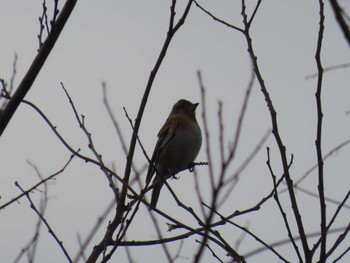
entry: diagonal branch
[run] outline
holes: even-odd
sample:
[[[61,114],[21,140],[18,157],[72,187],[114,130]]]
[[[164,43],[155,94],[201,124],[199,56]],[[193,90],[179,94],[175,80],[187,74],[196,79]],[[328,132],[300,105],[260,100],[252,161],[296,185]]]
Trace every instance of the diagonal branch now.
[[[344,35],[344,36],[348,43],[349,46],[350,44],[350,33],[349,26],[344,18],[343,14],[342,13],[344,12],[340,6],[339,5],[337,0],[330,0],[330,3],[334,13],[336,19]]]
[[[272,168],[270,158],[270,150],[268,146],[267,148],[267,158],[268,158],[266,163],[267,165],[273,180],[274,188],[275,192],[274,194],[274,198],[276,202],[283,219],[286,229],[288,233],[288,236],[292,244],[300,262],[302,262],[301,253],[300,255],[299,249],[292,234],[291,228],[286,214],[280,201],[278,193],[276,176],[275,175]]]
[[[11,119],[16,110],[31,87],[36,78],[53,48],[59,36],[62,31],[65,24],[69,18],[78,0],[67,0],[63,8],[61,13],[58,17],[53,28],[40,49],[38,53],[20,84],[10,100],[4,109],[0,118],[0,136],[1,136]]]
[[[64,246],[62,241],[59,240],[59,239],[47,221],[35,206],[28,193],[29,192],[24,191],[24,189],[20,186],[18,182],[15,182],[15,184],[22,192],[27,198],[30,203],[30,206],[35,212],[45,225],[47,228],[49,232],[53,237],[57,243],[60,247],[66,257],[68,261],[69,262],[71,263],[72,261],[69,255]]]
[[[119,200],[118,201],[116,215],[109,225],[104,237],[99,244],[95,246],[87,261],[88,262],[96,262],[96,261],[105,248],[106,241],[112,238],[112,235],[123,220],[124,213],[127,209],[125,203],[129,186],[130,174],[138,135],[143,115],[151,89],[156,76],[165,57],[173,37],[180,27],[183,25],[191,7],[193,0],[189,0],[183,14],[175,25],[175,14],[176,0],[172,0],[168,32],[162,48],[157,60],[151,72],[142,98],[136,119],[133,131],[127,156],[127,162],[125,167],[123,181],[124,181]],[[118,237],[118,243],[122,239],[127,230],[124,230],[122,235]],[[131,225],[128,223],[127,227]]]
[[[277,119],[277,113],[274,107],[269,93],[266,86],[263,78],[261,74],[259,66],[257,61],[257,57],[254,50],[251,36],[249,31],[250,27],[247,16],[246,9],[245,0],[242,0],[242,12],[243,22],[245,27],[244,31],[244,35],[246,39],[248,48],[248,52],[250,56],[253,66],[253,68],[259,83],[270,113],[272,125],[272,132],[274,136],[279,150],[283,168],[283,172],[287,183],[289,195],[293,211],[294,216],[297,223],[298,229],[305,254],[306,262],[311,262],[311,258],[312,256],[310,252],[304,227],[295,194],[292,180],[289,172],[289,168],[286,153],[286,148],[280,135],[279,130]]]
[[[4,209],[6,207],[15,202],[19,202],[17,201],[24,196],[28,195],[35,189],[41,185],[46,183],[47,181],[52,179],[60,174],[64,172],[64,171],[68,166],[72,160],[75,156],[76,155],[72,154],[69,159],[66,163],[60,170],[53,174],[43,179],[39,182],[27,190],[26,190],[16,197],[11,200],[0,206],[0,210]]]

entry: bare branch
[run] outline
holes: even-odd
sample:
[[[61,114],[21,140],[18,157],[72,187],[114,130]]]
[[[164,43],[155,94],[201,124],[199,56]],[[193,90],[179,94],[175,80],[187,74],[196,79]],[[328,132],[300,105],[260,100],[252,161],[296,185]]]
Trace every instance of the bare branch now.
[[[32,187],[27,190],[26,190],[21,194],[11,200],[0,206],[0,210],[4,209],[6,207],[15,202],[19,202],[17,201],[24,196],[29,195],[33,190],[37,189],[40,185],[44,184],[48,181],[52,179],[58,175],[64,172],[64,171],[68,166],[73,159],[75,155],[71,155],[68,161],[60,170],[44,179],[43,179]]]
[[[22,192],[27,198],[30,203],[30,206],[35,212],[45,225],[47,228],[49,232],[57,243],[63,252],[68,261],[68,262],[72,263],[72,261],[68,253],[63,245],[63,242],[59,240],[59,239],[53,230],[50,226],[47,221],[35,206],[28,193],[27,194],[19,184],[18,182],[15,182],[15,184]]]
[[[100,227],[101,227],[103,222],[107,217],[108,215],[115,206],[116,204],[114,199],[113,199],[103,212],[101,216],[99,216],[94,226],[83,243],[80,246],[80,250],[76,256],[75,257],[73,262],[76,263],[78,262],[81,257],[83,257],[84,253],[85,250],[90,243],[92,239],[95,235]],[[86,260],[87,259],[83,260],[86,261]]]
[[[275,138],[278,147],[280,152],[280,156],[282,164],[284,171],[284,175],[287,183],[289,195],[292,206],[294,216],[296,220],[304,251],[306,261],[310,262],[312,257],[307,240],[301,216],[295,194],[293,186],[293,182],[290,175],[289,171],[287,158],[286,153],[286,148],[281,137],[279,133],[279,129],[277,119],[277,113],[273,105],[272,100],[269,93],[262,76],[260,70],[257,60],[257,57],[254,51],[251,35],[250,34],[248,20],[246,12],[245,0],[242,0],[242,12],[243,22],[245,27],[244,32],[248,48],[248,52],[250,56],[253,66],[254,71],[259,83],[270,113],[272,125],[272,132]]]
[[[212,255],[218,262],[223,263],[225,262],[219,258],[211,247],[207,244],[203,244],[211,253]],[[197,243],[202,244],[201,241],[197,240],[196,241]]]
[[[264,247],[260,247],[262,248],[255,249],[245,254],[245,256],[246,258],[251,257],[268,249],[269,248]],[[271,246],[275,248],[280,246],[285,245],[290,243],[290,239],[288,238],[283,240],[282,240],[268,244]],[[342,232],[344,231],[344,228],[342,226],[341,228],[337,228],[329,231],[330,234]],[[317,237],[321,234],[319,232],[315,232],[313,233],[307,234],[307,237],[311,239],[312,238]],[[294,237],[296,241],[301,239],[300,238],[299,236],[298,236],[296,237]]]
[[[33,236],[28,243],[21,251],[20,253],[14,261],[14,262],[18,263],[26,251],[27,253],[28,261],[31,262],[35,262],[35,256],[39,239],[40,235],[40,231],[42,223],[42,219],[38,218]],[[46,209],[48,201],[48,188],[46,182],[42,185],[44,186],[44,190],[42,192],[39,208],[39,213],[43,216],[44,216]],[[28,160],[28,164],[36,171],[37,175],[42,182],[43,178],[40,173],[37,167],[34,165],[29,161]]]
[[[274,253],[277,257],[285,262],[288,262],[285,258],[276,251],[272,246],[268,244],[256,235],[250,231],[245,227],[243,227],[226,218],[218,212],[216,210],[215,213],[219,215],[224,221],[238,228],[244,232],[242,233],[245,233],[254,238],[257,242],[261,244],[267,249],[268,249]],[[207,208],[211,209],[210,207]]]
[[[194,2],[199,9],[201,10],[215,21],[216,21],[230,28],[234,29],[243,33],[243,29],[242,29],[238,27],[228,23],[225,21],[221,19],[220,19],[214,15],[210,12],[208,11],[201,5],[196,1],[194,1]]]
[[[255,15],[256,15],[261,3],[262,3],[262,0],[258,0],[255,8],[251,17],[248,22],[248,26],[250,27],[255,17]]]
[[[73,101],[70,96],[63,84],[61,82],[61,86],[65,93],[68,99],[73,111],[79,126],[86,136],[88,141],[88,146],[90,150],[91,150],[95,157],[98,161],[100,163],[101,167],[105,167],[101,154],[99,154],[95,147],[93,142],[91,133],[88,131],[85,125],[85,116],[81,114],[81,118],[79,117],[78,112],[75,106]],[[113,191],[116,202],[118,202],[119,196],[119,191],[116,186],[113,180],[112,181],[113,176],[106,170],[102,169],[109,183],[109,186]]]
[[[334,260],[333,263],[335,263],[341,260],[342,258],[343,257],[348,253],[350,252],[350,246],[342,253],[341,254],[341,255]]]
[[[88,262],[95,262],[99,256],[104,250],[106,240],[110,240],[114,232],[123,220],[123,215],[126,210],[125,201],[127,196],[127,192],[129,188],[130,174],[134,156],[138,133],[145,108],[154,81],[160,67],[166,55],[168,49],[173,37],[179,28],[183,25],[188,14],[193,1],[189,0],[184,12],[178,22],[174,27],[176,0],[172,1],[169,23],[169,27],[166,38],[161,51],[155,64],[150,74],[139,109],[135,122],[127,157],[127,161],[124,172],[123,181],[123,185],[118,202],[116,215],[110,224],[103,239],[99,244],[95,246],[87,261]],[[122,240],[126,232],[127,226],[118,238],[116,245]],[[134,216],[136,212],[132,215]]]
[[[328,72],[340,69],[345,69],[350,67],[350,63],[346,63],[342,64],[339,64],[330,66],[323,68],[323,73]],[[305,80],[314,79],[312,78],[317,78],[319,74],[318,73],[314,73],[314,74],[307,75],[305,78]]]
[[[334,13],[337,21],[343,33],[345,38],[348,43],[349,46],[350,44],[350,33],[349,26],[345,20],[343,14],[344,11],[343,10],[339,5],[337,0],[330,0],[330,3]]]
[[[63,8],[61,13],[58,17],[54,27],[43,44],[23,79],[3,111],[0,120],[0,136],[2,135],[13,115],[29,90],[49,55],[55,44],[63,28],[74,8],[77,0],[67,0]]]
[[[315,143],[317,156],[318,166],[318,186],[320,206],[321,220],[320,226],[321,228],[321,245],[320,256],[319,260],[322,262],[326,262],[326,250],[327,230],[326,205],[324,191],[324,166],[322,152],[322,122],[323,118],[322,105],[321,95],[323,78],[323,69],[321,61],[321,53],[323,37],[324,29],[324,22],[325,18],[324,13],[324,5],[323,0],[319,0],[319,14],[320,18],[319,23],[319,30],[315,57],[318,71],[317,90],[315,95],[316,99],[317,115],[317,132],[316,139]]]
[[[275,193],[274,194],[274,198],[277,204],[279,210],[282,216],[286,229],[288,233],[288,236],[292,244],[300,262],[302,262],[302,258],[298,247],[296,243],[292,234],[290,224],[288,220],[288,218],[280,201],[279,198],[277,187],[277,184],[276,177],[273,171],[270,160],[270,150],[268,146],[267,149],[267,161],[266,163],[269,169],[273,181]]]
[[[342,234],[340,234],[336,241],[335,241],[333,245],[326,254],[325,257],[326,258],[327,258],[331,255],[333,254],[333,253],[338,247],[345,239],[350,230],[350,222],[345,229]]]

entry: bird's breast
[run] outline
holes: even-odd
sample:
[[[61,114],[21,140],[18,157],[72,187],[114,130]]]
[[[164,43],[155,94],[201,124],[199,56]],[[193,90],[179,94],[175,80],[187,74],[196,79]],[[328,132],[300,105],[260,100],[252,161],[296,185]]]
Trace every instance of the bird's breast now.
[[[175,131],[168,133],[164,139],[163,144],[162,150],[159,157],[158,164],[159,168],[164,171],[165,170],[171,172],[176,172],[187,168],[189,164],[193,162],[197,156],[201,147],[202,141],[201,131],[197,123],[192,123],[185,126],[178,125]]]

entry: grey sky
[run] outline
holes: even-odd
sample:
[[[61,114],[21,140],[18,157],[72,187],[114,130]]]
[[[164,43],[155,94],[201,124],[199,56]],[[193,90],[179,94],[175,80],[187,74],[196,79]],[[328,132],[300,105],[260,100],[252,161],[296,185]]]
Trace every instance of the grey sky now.
[[[109,101],[123,131],[128,145],[131,129],[123,111],[125,106],[131,118],[135,118],[148,77],[158,55],[167,31],[170,1],[99,1],[85,0],[78,3],[43,69],[26,98],[40,107],[72,146],[91,156],[86,139],[79,128],[60,84],[64,84],[80,113],[86,115],[86,124],[92,134],[95,144],[107,164],[114,163],[118,174],[124,171],[125,157],[102,101],[102,81],[106,82]],[[200,92],[196,72],[200,69],[207,91],[208,114],[215,171],[219,169],[217,110],[217,100],[223,101],[226,138],[227,142],[232,142],[239,112],[250,76],[251,68],[243,34],[216,23],[193,5],[185,25],[175,37],[153,86],[140,131],[140,137],[150,155],[156,140],[156,135],[174,103],[181,98],[200,102]],[[281,134],[289,154],[295,155],[291,172],[296,180],[317,162],[314,144],[316,132],[316,110],[315,103],[316,79],[306,80],[306,76],[317,72],[314,58],[318,28],[318,1],[263,1],[252,27],[253,41],[264,78],[277,111]],[[1,204],[20,194],[13,182],[18,181],[25,190],[38,181],[35,171],[28,165],[27,160],[36,165],[44,177],[58,171],[71,155],[57,139],[37,113],[26,105],[21,105],[0,141],[1,182],[0,187]],[[84,239],[113,197],[103,174],[95,167],[76,159],[56,180],[49,183],[49,201],[46,217],[74,258],[78,250],[77,233]],[[39,28],[38,18],[41,13],[41,1],[23,1],[3,0],[0,6],[0,77],[10,80],[15,52],[18,56],[15,86],[19,83],[37,52],[38,45],[37,35]],[[349,68],[325,73],[323,91],[324,128],[323,152],[327,152],[349,138],[349,116],[344,113],[350,108]],[[281,170],[276,144],[272,135],[252,163],[242,174],[238,184],[222,208],[223,212],[239,210],[255,204],[272,189],[272,182],[266,164],[266,145],[271,148],[272,164],[277,176]],[[32,235],[37,217],[24,198],[2,211],[0,215],[0,262],[12,262]],[[229,171],[235,171],[271,126],[267,107],[257,82],[255,82],[242,132],[236,159]],[[243,225],[249,224],[250,228],[271,243],[288,237],[275,203],[271,200],[259,213],[239,218],[237,222]],[[349,148],[347,147],[332,155],[325,165],[326,195],[340,201],[349,189]],[[332,12],[326,2],[326,28],[322,56],[324,67],[349,62],[348,47],[334,19]],[[202,4],[218,16],[236,25],[241,26],[240,1],[201,1]],[[37,262],[64,262],[64,256],[50,235],[43,228],[37,254]],[[142,208],[127,236],[131,240],[146,240],[157,237],[146,209]],[[187,204],[198,210],[192,174],[183,171],[181,179],[169,182]],[[318,200],[298,192],[308,232],[319,231],[319,224],[314,221],[319,215]],[[178,208],[168,192],[164,191],[158,207],[180,218],[197,224]],[[157,252],[157,262],[164,262],[165,256],[157,247],[131,249],[137,262],[149,262]],[[197,242],[188,239],[178,262],[191,262]],[[247,262],[277,262],[277,258],[267,252]],[[257,247],[254,240],[248,238],[240,245],[242,255]],[[209,199],[207,168],[200,167],[201,184]],[[316,172],[304,182],[303,186],[317,193]],[[135,159],[136,168],[140,169],[147,163],[139,147]],[[336,226],[348,225],[349,210],[344,210]],[[122,248],[115,256],[115,262],[127,262]],[[92,243],[100,241],[107,223],[106,221]],[[205,144],[197,160],[206,161]],[[203,262],[214,262],[211,254],[206,252]],[[235,241],[241,232],[234,230],[229,241]],[[183,1],[179,1],[178,15],[182,14]],[[36,192],[31,196],[38,202],[41,193]],[[329,204],[328,209],[330,215],[337,207]],[[285,194],[282,198],[287,208],[290,204]],[[284,254],[291,249],[284,247],[279,250]],[[202,127],[201,111],[197,114]],[[167,237],[178,234],[164,232]],[[248,7],[250,14],[254,5]],[[291,262],[297,259],[290,255]]]

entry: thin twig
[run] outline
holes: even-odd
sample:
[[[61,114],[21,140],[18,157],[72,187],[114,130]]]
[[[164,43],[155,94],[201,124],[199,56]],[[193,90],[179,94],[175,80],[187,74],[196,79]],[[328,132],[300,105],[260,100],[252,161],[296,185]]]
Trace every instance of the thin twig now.
[[[255,17],[255,15],[256,15],[261,3],[262,3],[262,0],[258,0],[252,15],[251,16],[249,20],[247,26],[248,24],[249,29]]]
[[[107,91],[107,87],[105,82],[102,82],[103,100],[103,102],[110,118],[113,124],[117,134],[123,150],[126,155],[128,150],[127,147],[126,142],[124,138],[123,134],[119,126],[118,122],[115,117],[113,113],[108,100]]]
[[[128,189],[134,196],[138,197],[138,193],[116,173],[108,167],[104,166],[98,161],[83,155],[80,153],[80,149],[76,150],[68,143],[58,131],[57,128],[48,118],[36,105],[31,102],[24,100],[23,99],[23,103],[28,105],[36,111],[46,123],[48,125],[55,135],[64,146],[75,156],[87,163],[90,163],[95,165],[104,171],[106,171],[112,176],[116,179]]]
[[[350,33],[349,26],[345,20],[343,16],[343,10],[339,5],[338,1],[336,0],[330,0],[331,6],[335,15],[337,21],[343,33],[345,38],[348,43],[349,46],[350,44]]]
[[[212,189],[213,189],[215,185],[214,176],[213,165],[210,150],[210,137],[208,123],[207,124],[206,109],[207,109],[205,91],[205,87],[202,80],[201,72],[199,71],[198,70],[197,75],[198,79],[200,88],[201,96],[202,117],[202,118],[204,129],[204,136],[205,140],[206,150],[207,159],[209,164],[208,168],[209,172],[210,181]]]
[[[341,149],[349,144],[350,144],[350,139],[347,140],[341,143],[332,149],[325,155],[323,157],[323,162],[330,157],[335,153]],[[295,187],[299,185],[301,182],[307,178],[309,174],[311,174],[317,167],[318,169],[318,164],[315,164],[308,170],[304,173],[302,177],[295,182],[294,185]]]
[[[341,260],[346,254],[350,252],[350,245],[349,248],[348,246],[346,250],[345,248],[345,251],[338,256],[333,262],[334,263],[335,263]]]
[[[22,192],[27,198],[30,203],[30,206],[35,212],[45,225],[47,228],[49,232],[57,243],[63,252],[68,261],[68,262],[72,263],[72,261],[69,255],[64,246],[62,241],[59,240],[59,239],[47,221],[43,216],[38,210],[35,206],[28,193],[20,186],[18,182],[15,182],[15,184]]]
[[[288,235],[289,238],[298,257],[300,263],[301,261],[302,263],[302,258],[298,247],[296,243],[292,234],[290,224],[288,220],[288,218],[280,201],[279,198],[277,186],[276,177],[273,171],[270,160],[270,150],[268,146],[267,148],[267,161],[266,163],[271,174],[274,186],[275,193],[274,194],[274,198],[277,204],[279,210],[282,216]]]
[[[211,253],[214,258],[215,259],[221,263],[224,263],[224,261],[222,261],[214,251],[208,244],[204,244],[204,245]],[[198,240],[196,240],[197,243],[202,244],[202,242]]]
[[[255,234],[250,231],[245,227],[243,227],[226,218],[217,211],[214,212],[221,217],[226,223],[228,223],[241,230],[245,233],[254,238],[257,242],[261,244],[267,249],[273,252],[277,257],[285,262],[288,262],[285,258],[274,249],[273,246],[269,245]],[[212,208],[208,207],[206,207],[210,209]],[[244,257],[245,259],[245,256]]]
[[[237,123],[235,134],[234,133],[233,145],[225,162],[226,167],[234,158],[237,150],[239,141],[240,141],[240,135],[242,130],[243,124],[243,122],[247,108],[252,89],[254,85],[255,75],[254,76],[254,72],[252,69],[250,79],[248,84],[246,90],[239,116]]]
[[[328,72],[340,69],[345,69],[349,67],[350,67],[350,63],[345,63],[343,64],[339,64],[326,67],[322,70],[325,72],[323,73]],[[314,74],[307,75],[305,78],[305,80],[309,80],[315,78],[319,77],[318,76],[318,73],[314,73]]]
[[[33,236],[28,243],[21,251],[20,253],[14,261],[14,263],[20,262],[19,261],[26,251],[27,253],[28,261],[31,262],[35,262],[35,256],[39,239],[40,235],[40,231],[42,224],[42,219],[38,218]],[[44,188],[44,189],[41,196],[39,208],[39,213],[44,217],[48,201],[48,188],[46,183],[43,184]],[[28,164],[35,170],[37,175],[42,182],[44,180],[39,171],[38,168],[29,161],[28,160]]]
[[[333,254],[333,253],[338,247],[345,239],[347,235],[350,231],[350,223],[348,223],[348,224],[344,231],[338,237],[334,243],[326,254],[325,257],[326,259]],[[326,262],[324,261],[319,261],[322,262]]]
[[[105,165],[103,161],[102,156],[96,149],[93,142],[91,133],[87,130],[85,123],[85,116],[83,115],[80,117],[73,101],[65,87],[61,81],[61,86],[65,93],[68,99],[75,116],[80,128],[84,133],[87,138],[88,142],[88,146],[90,150],[91,150],[98,162],[100,163],[101,167],[105,167]],[[112,190],[113,191],[116,202],[118,202],[119,196],[119,191],[116,186],[112,178],[114,177],[107,171],[108,170],[103,169],[102,170],[106,177],[109,183],[109,186]]]
[[[201,10],[215,21],[216,21],[228,27],[236,30],[243,33],[243,29],[240,28],[231,24],[230,24],[214,15],[212,13],[208,11],[201,5],[195,0],[194,2],[199,9]]]
[[[323,38],[324,28],[324,22],[325,18],[324,11],[324,5],[323,0],[319,0],[319,30],[318,35],[316,52],[315,57],[318,71],[317,86],[317,90],[315,95],[316,99],[317,115],[317,131],[315,144],[318,164],[318,187],[320,207],[320,214],[321,220],[320,224],[321,230],[321,244],[320,255],[319,259],[322,263],[326,261],[326,251],[327,231],[326,204],[324,190],[324,166],[322,152],[322,127],[323,121],[322,102],[321,95],[322,91],[323,75],[323,69],[321,59],[321,54]]]
[[[327,234],[330,231],[331,227],[335,221],[338,215],[342,209],[345,205],[345,204],[348,200],[350,196],[350,190],[349,190],[343,199],[343,200],[339,205],[330,221],[327,226]],[[322,241],[322,235],[321,235],[317,242],[314,244],[313,251],[316,251],[321,243]],[[329,253],[331,252],[327,252],[327,256]],[[328,259],[328,256],[327,257]]]
[[[305,262],[311,262],[312,255],[311,255],[303,223],[296,198],[292,181],[288,166],[288,162],[286,154],[286,148],[281,137],[279,132],[279,128],[277,118],[277,113],[273,105],[273,103],[260,71],[260,69],[257,61],[257,57],[254,51],[252,40],[249,29],[248,20],[246,10],[245,0],[242,0],[242,12],[243,22],[245,27],[244,31],[244,35],[246,39],[248,50],[253,66],[254,71],[259,83],[270,113],[271,120],[272,126],[272,132],[275,138],[278,147],[283,168],[283,172],[286,180],[290,199],[294,216],[295,217],[305,256]]]
[[[263,247],[255,249],[245,254],[245,256],[246,258],[251,257],[268,249],[264,245]],[[290,239],[288,238],[286,239],[275,242],[269,244],[270,246],[275,248],[280,246],[285,245],[290,243]],[[339,228],[337,228],[329,231],[329,233],[336,233],[343,232],[345,228],[343,227]],[[315,232],[313,233],[307,234],[307,237],[311,239],[312,238],[320,236],[320,234],[319,232]],[[300,236],[293,237],[296,241],[300,240]]]
[[[96,234],[98,230],[102,225],[103,221],[104,222],[108,215],[116,205],[115,200],[116,199],[113,199],[106,208],[102,214],[102,215],[99,216],[94,226],[83,243],[80,245],[80,249],[76,256],[75,257],[73,262],[76,263],[78,262],[81,257],[84,257],[84,253],[87,247],[90,243],[92,240],[92,239]],[[86,258],[84,261],[86,262]]]
[[[8,92],[8,94],[12,94],[12,93],[14,89],[14,84],[17,71],[17,63],[18,57],[16,52],[14,55],[14,58],[13,65],[12,70],[13,68],[12,73],[10,81],[10,86]]]
[[[166,55],[168,49],[173,37],[180,27],[183,25],[191,7],[193,0],[189,0],[187,5],[182,15],[175,25],[175,9],[176,1],[173,0],[171,7],[168,32],[162,48],[157,60],[150,74],[140,105],[138,113],[136,118],[128,152],[126,165],[125,167],[123,179],[123,184],[118,202],[116,215],[109,225],[105,235],[99,244],[95,246],[87,261],[88,262],[96,262],[97,259],[104,250],[106,241],[110,239],[117,228],[123,220],[124,213],[126,210],[125,202],[129,186],[131,170],[136,146],[137,138],[146,104],[155,78]],[[126,232],[124,230],[121,235],[118,237],[117,244],[122,240]]]
[[[69,159],[66,163],[60,170],[44,179],[39,182],[27,190],[26,190],[21,194],[11,200],[0,206],[0,210],[4,209],[6,207],[15,202],[19,202],[17,201],[24,196],[29,195],[30,193],[41,185],[46,183],[47,181],[52,179],[58,175],[64,172],[64,171],[68,166],[75,156],[76,155],[71,155]]]
[[[76,4],[77,0],[67,0],[55,24],[55,27],[50,33],[43,44],[38,53],[24,77],[16,90],[11,99],[6,106],[3,111],[0,120],[0,137],[6,128],[12,117],[15,112],[27,93],[30,89],[34,81],[38,75],[45,62],[54,46],[59,36],[62,31],[64,26],[69,18]]]
[[[151,164],[151,160],[148,155],[138,135],[137,136],[137,140],[146,159],[147,159],[147,162],[150,166]],[[126,117],[127,118],[132,129],[133,131],[134,127],[134,126],[131,118],[130,118],[128,113],[125,107],[123,107],[124,112]]]

